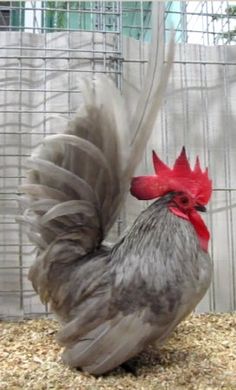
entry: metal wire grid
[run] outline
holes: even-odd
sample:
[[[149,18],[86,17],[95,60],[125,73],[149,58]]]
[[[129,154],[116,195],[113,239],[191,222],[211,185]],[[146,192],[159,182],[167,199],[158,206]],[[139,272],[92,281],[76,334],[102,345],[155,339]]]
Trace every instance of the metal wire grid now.
[[[236,13],[234,8],[236,3],[231,1],[210,1],[207,0],[203,1],[175,1],[167,3],[166,10],[168,16],[172,23],[167,27],[167,31],[174,27],[177,33],[177,38],[178,42],[184,42],[207,45],[228,44],[234,44],[236,40]]]
[[[18,88],[0,83],[0,92],[3,102],[8,93],[17,95],[14,109],[9,110],[5,103],[0,105],[0,112],[5,118],[5,123],[0,132],[1,141],[0,188],[0,207],[3,211],[1,217],[0,226],[1,232],[0,255],[3,262],[0,267],[2,275],[0,297],[4,306],[6,301],[10,307],[0,315],[4,317],[31,317],[37,315],[48,314],[47,308],[40,305],[32,290],[30,283],[25,280],[34,253],[33,248],[26,240],[21,230],[15,226],[15,214],[17,214],[17,188],[24,178],[24,162],[34,146],[51,130],[48,121],[49,117],[58,113],[70,116],[75,110],[73,95],[77,96],[79,91],[74,82],[74,74],[83,72],[92,73],[100,72],[113,74],[118,85],[121,86],[123,66],[127,64],[135,64],[139,67],[140,81],[142,81],[146,59],[142,43],[150,29],[150,10],[144,2],[136,3],[135,8],[129,8],[119,2],[87,2],[87,8],[72,10],[67,3],[66,10],[67,25],[50,27],[43,25],[43,13],[52,9],[46,6],[46,2],[34,1],[18,3],[18,27],[12,24],[10,15],[5,16],[5,25],[2,30],[17,30],[19,35],[17,44],[0,51],[1,70],[13,74],[17,72]],[[166,5],[166,18],[175,15],[175,26],[179,32],[178,42],[195,42],[207,44],[229,43],[219,34],[232,29],[232,21],[221,18],[213,20],[214,15],[224,15],[229,2],[223,1],[217,2],[205,1],[203,2],[194,2],[194,10],[192,2],[182,2],[178,11],[173,11],[173,2]],[[227,204],[226,210],[227,226],[227,237],[230,250],[229,256],[232,272],[231,308],[235,308],[235,260],[233,213],[232,215],[233,201],[232,194],[235,189],[231,186],[230,155],[226,152],[224,158],[226,181],[218,191],[222,191],[226,194]],[[82,29],[78,29],[68,26],[69,15],[76,12],[80,14],[88,14],[92,16],[90,25],[86,27],[86,32],[91,32],[91,47],[80,49],[71,47],[71,33]],[[132,36],[132,31],[137,31],[140,44],[139,58],[123,57],[122,28]],[[54,70],[53,65],[56,61],[56,71],[66,76],[67,82],[64,88],[51,87],[47,82],[47,74]],[[67,45],[60,48],[49,46],[49,34],[56,31],[67,33]],[[51,110],[48,97],[62,93],[67,96],[66,109]],[[43,36],[43,44],[40,48],[31,46],[30,51],[23,38],[25,31]],[[25,101],[29,92],[34,95],[40,94],[43,102],[37,109],[27,109]],[[40,84],[25,86],[24,78],[27,72],[40,72],[43,76]],[[40,122],[40,132],[25,127],[26,116],[35,116],[35,122]],[[202,116],[205,124],[206,152],[209,127],[207,111],[207,95],[203,95],[205,110]],[[213,282],[209,305],[213,311],[217,306],[215,300],[215,286]],[[190,62],[180,60],[183,70],[183,87],[187,86],[186,66]],[[73,60],[88,61],[89,65],[78,69],[73,68]],[[6,2],[5,6],[0,3],[2,10],[16,10],[14,2]],[[168,135],[167,128],[164,124],[162,134],[164,143],[168,146]],[[204,65],[200,57],[197,63],[202,66],[202,82],[207,88],[207,81],[204,77]],[[125,13],[137,15],[131,19],[130,25],[123,22]],[[122,230],[125,223],[123,214],[117,224],[118,233]],[[224,73],[226,89],[224,93],[228,93],[229,86],[228,82],[227,67]],[[96,40],[96,33],[102,33],[102,43],[98,48]],[[17,153],[11,147],[13,138],[17,141]],[[59,8],[63,2],[53,2],[59,4],[56,12],[65,12],[65,8]],[[185,127],[189,125],[187,115],[183,121]],[[227,58],[223,58],[222,65],[229,65]],[[209,222],[213,228],[212,215],[209,215]],[[28,25],[24,13],[28,11]],[[28,65],[27,60],[35,62]],[[226,133],[224,143],[228,142]],[[214,249],[212,245],[212,253],[214,258]],[[137,24],[137,17],[141,21]],[[144,15],[147,21],[145,25]]]
[[[89,3],[90,12],[96,22],[92,26],[95,31],[99,31],[100,44],[98,46],[96,32],[90,34],[91,46],[80,49],[73,48],[70,29],[63,29],[64,39],[63,48],[59,45],[55,48],[50,42],[51,34],[41,29],[41,44],[34,47],[25,38],[21,24],[22,12],[19,13],[19,30],[16,41],[5,50],[3,45],[0,56],[1,66],[1,72],[5,72],[7,82],[1,82],[0,87],[1,100],[6,103],[0,105],[0,113],[4,119],[4,126],[1,126],[0,186],[1,230],[0,235],[1,277],[0,300],[3,311],[1,315],[9,317],[30,316],[47,313],[47,307],[40,306],[27,279],[27,275],[31,259],[34,254],[34,250],[22,232],[15,224],[14,220],[17,213],[17,189],[24,179],[25,173],[24,164],[32,149],[49,131],[48,119],[59,112],[68,116],[75,112],[75,105],[73,105],[73,94],[78,95],[78,85],[74,85],[73,81],[78,73],[109,73],[113,75],[118,85],[120,85],[121,71],[121,46],[120,27],[121,19],[120,2],[110,2],[108,8],[105,2]],[[48,75],[54,71],[66,78],[65,87],[55,88],[54,83],[48,83]],[[30,28],[34,33],[39,33],[37,11],[42,11],[41,7],[37,8],[40,2],[31,2],[33,6],[33,22]],[[59,96],[64,95],[65,108],[51,109],[50,98]],[[112,46],[107,40],[107,32],[104,23],[105,18],[109,15],[111,21],[109,25],[109,38],[112,42]],[[27,105],[28,93],[36,102],[35,107]],[[32,130],[25,125],[29,120],[29,115],[34,117]],[[14,104],[8,104],[9,94],[14,94],[16,98]],[[31,71],[38,82],[27,82]],[[87,63],[80,69],[74,67],[74,63],[78,64],[78,61]],[[19,81],[11,87],[16,74]],[[40,96],[41,105],[39,104],[36,96]],[[26,6],[23,11],[28,11]],[[14,6],[12,1],[10,8]],[[53,30],[57,31],[57,25]],[[16,143],[18,147],[13,147]]]
[[[94,31],[119,33],[118,29],[113,25],[119,20],[122,25],[122,30],[132,36],[132,30],[138,30],[136,38],[141,34],[145,35],[146,32],[151,30],[150,22],[151,10],[151,2],[146,1],[136,2],[120,2],[122,5],[122,16],[117,6],[117,2],[107,1],[18,1],[0,1],[0,29],[3,31],[23,31],[35,33],[45,33],[59,31]],[[166,17],[171,20],[171,24],[166,26],[167,31],[174,26],[180,42],[212,44],[234,43],[236,34],[235,27],[236,12],[231,12],[236,3],[224,0],[218,1],[170,1],[166,2]]]
[[[25,31],[35,33],[40,33],[60,31],[85,31],[95,32],[93,31],[120,33],[114,24],[117,20],[122,20],[121,15],[124,16],[123,31],[128,30],[131,36],[131,31],[139,29],[144,33],[146,29],[150,31],[151,2],[129,2],[107,1],[17,1],[0,2],[0,29],[8,31]],[[120,6],[116,7],[118,3],[122,4],[122,15],[120,12]],[[139,27],[142,22],[142,28]]]
[[[193,64],[200,67],[201,84],[202,88],[200,101],[202,110],[199,120],[199,128],[201,123],[203,129],[204,147],[204,157],[206,165],[211,165],[213,175],[214,164],[212,159],[210,141],[212,134],[213,125],[210,121],[209,114],[209,108],[211,103],[212,95],[208,92],[209,84],[207,71],[207,67],[221,64],[223,68],[221,81],[223,86],[222,91],[222,107],[226,114],[225,119],[226,121],[225,126],[222,130],[222,139],[223,153],[219,153],[219,158],[224,168],[224,173],[221,178],[214,180],[214,187],[213,200],[210,205],[209,213],[207,217],[209,227],[212,234],[211,245],[211,256],[216,269],[216,263],[219,270],[215,270],[215,276],[212,281],[209,298],[209,306],[210,310],[223,310],[224,305],[219,299],[219,291],[223,296],[226,289],[229,299],[228,310],[236,310],[236,279],[235,266],[236,256],[234,240],[235,234],[234,213],[236,188],[235,187],[235,176],[233,175],[232,156],[234,149],[234,145],[229,143],[235,142],[235,137],[233,138],[229,130],[231,128],[230,119],[232,116],[229,100],[230,93],[230,68],[233,64],[229,62],[225,51],[221,62],[209,61],[205,62],[200,55],[199,60]],[[183,79],[184,101],[187,102],[189,98],[188,85],[187,67],[191,62],[186,61],[183,70]],[[221,245],[227,248],[227,254],[221,255],[221,262],[219,262],[219,253],[217,254],[216,246],[220,246],[216,243],[215,237],[222,238],[227,240],[227,245]],[[222,227],[216,225],[215,215],[224,209],[224,214],[226,231],[223,232]],[[187,139],[188,130],[191,126],[191,120],[188,114],[188,109],[183,116],[183,122],[184,130]],[[220,196],[224,198],[225,206],[221,208],[212,205],[215,205]],[[219,230],[222,230],[221,237],[219,235]],[[183,113],[184,111],[184,103],[183,105]]]

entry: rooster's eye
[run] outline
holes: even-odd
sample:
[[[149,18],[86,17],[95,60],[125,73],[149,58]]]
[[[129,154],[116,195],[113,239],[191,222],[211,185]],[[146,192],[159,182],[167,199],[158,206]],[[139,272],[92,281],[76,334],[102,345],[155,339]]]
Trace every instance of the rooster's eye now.
[[[189,196],[184,193],[177,193],[173,200],[177,207],[178,207],[183,210],[188,210],[192,208],[193,206],[193,200]]]
[[[184,196],[180,198],[180,202],[185,206],[189,204],[189,199],[185,196]]]

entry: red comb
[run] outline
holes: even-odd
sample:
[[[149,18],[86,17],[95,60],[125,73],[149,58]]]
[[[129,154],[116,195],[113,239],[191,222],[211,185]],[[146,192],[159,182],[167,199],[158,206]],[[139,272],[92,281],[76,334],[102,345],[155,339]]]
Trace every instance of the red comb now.
[[[131,184],[131,194],[137,198],[144,200],[153,199],[162,196],[171,191],[180,191],[187,192],[197,202],[203,205],[207,204],[210,198],[212,191],[212,182],[209,178],[207,169],[203,172],[200,166],[199,158],[197,156],[195,165],[193,170],[191,169],[184,146],[179,156],[176,160],[172,169],[162,162],[153,150],[153,164],[156,175],[152,176],[142,176],[133,178]]]

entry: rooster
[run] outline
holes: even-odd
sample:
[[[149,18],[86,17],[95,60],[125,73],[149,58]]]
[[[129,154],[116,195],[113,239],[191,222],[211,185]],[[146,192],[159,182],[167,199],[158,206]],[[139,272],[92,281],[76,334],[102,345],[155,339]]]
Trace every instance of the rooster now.
[[[198,212],[204,211],[211,195],[211,183],[207,171],[202,172],[198,158],[194,170],[190,168],[184,148],[171,169],[153,152],[153,161],[156,174],[152,176],[131,178],[140,159],[152,129],[168,79],[169,67],[168,63],[157,69],[163,73],[147,84],[152,93],[145,90],[142,95],[150,98],[144,112],[139,107],[130,129],[134,137],[128,144],[129,129],[127,124],[125,107],[121,95],[111,80],[104,76],[92,82],[85,81],[83,88],[84,104],[64,133],[46,137],[28,161],[29,170],[27,182],[20,188],[25,195],[22,199],[25,209],[21,219],[29,227],[28,236],[37,247],[36,259],[29,272],[29,278],[43,302],[49,304],[63,326],[57,336],[58,342],[64,346],[63,361],[70,366],[79,368],[95,375],[103,374],[122,364],[143,350],[146,345],[153,342],[162,343],[182,319],[191,312],[206,292],[211,280],[211,263],[207,250],[209,235],[207,228]],[[131,183],[131,194],[140,199],[157,199],[139,215],[131,227],[113,247],[105,246],[104,240],[115,221],[124,202]]]

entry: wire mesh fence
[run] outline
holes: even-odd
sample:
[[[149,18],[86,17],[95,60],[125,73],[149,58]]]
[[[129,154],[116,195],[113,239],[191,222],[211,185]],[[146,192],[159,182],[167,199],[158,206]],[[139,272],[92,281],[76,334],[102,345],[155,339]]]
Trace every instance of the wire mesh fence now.
[[[130,110],[135,103],[135,97],[144,77],[151,37],[151,24],[152,2],[98,1],[85,2],[73,1],[10,1],[0,3],[0,94],[1,98],[0,113],[0,274],[0,317],[26,317],[48,313],[47,307],[41,305],[26,277],[34,256],[34,248],[15,222],[15,217],[19,213],[17,201],[18,189],[25,179],[25,161],[44,136],[62,130],[67,120],[76,110],[80,101],[79,81],[81,76],[105,73],[110,75],[127,96]],[[167,39],[171,29],[175,27],[177,46],[173,74],[167,96],[158,124],[158,139],[155,131],[150,144],[160,151],[166,160],[174,158],[181,142],[190,146],[193,154],[199,153],[212,170],[216,180],[212,211],[208,216],[212,232],[211,252],[215,263],[215,275],[211,290],[199,310],[232,310],[236,308],[235,277],[235,265],[236,259],[234,239],[235,235],[236,174],[235,167],[236,142],[233,130],[233,104],[235,97],[235,76],[234,68],[236,56],[234,50],[235,34],[234,16],[235,10],[233,4],[226,1],[177,2],[165,2],[165,31]],[[210,114],[211,104],[221,107],[212,101],[216,95],[222,106],[222,116]],[[116,228],[117,234],[129,223],[129,215],[124,213],[117,222]],[[148,148],[142,167],[150,172]],[[140,206],[133,202],[133,214],[137,214]],[[195,121],[199,125],[191,132],[189,128],[194,127]],[[218,152],[220,167],[215,163]],[[223,219],[223,232],[218,228]],[[217,144],[213,144],[214,138],[218,139]],[[191,91],[195,93],[192,98]],[[219,128],[222,124],[221,134]]]

